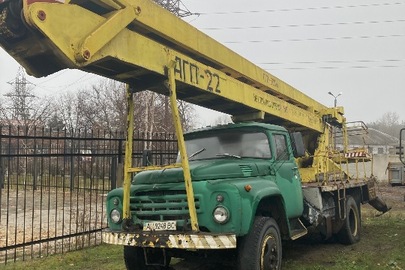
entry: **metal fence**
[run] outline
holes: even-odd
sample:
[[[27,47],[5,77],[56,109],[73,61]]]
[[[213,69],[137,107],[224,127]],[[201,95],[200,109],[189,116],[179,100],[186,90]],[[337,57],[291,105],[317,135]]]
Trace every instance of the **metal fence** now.
[[[43,128],[0,126],[0,264],[19,260],[75,250],[101,243],[101,230],[107,226],[105,215],[105,197],[107,192],[122,183],[122,163],[125,145],[122,133],[112,133],[90,130],[55,130]],[[177,143],[174,134],[156,134],[138,133],[134,135],[133,154],[134,167],[140,165],[144,148],[152,151],[152,163],[159,165],[174,163],[177,153]]]

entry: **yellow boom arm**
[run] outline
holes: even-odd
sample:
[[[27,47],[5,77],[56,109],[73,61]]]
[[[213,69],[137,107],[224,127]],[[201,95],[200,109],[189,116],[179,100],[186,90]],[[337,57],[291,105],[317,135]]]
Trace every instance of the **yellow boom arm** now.
[[[55,0],[42,1],[24,0],[24,20],[32,29],[14,38],[11,30],[5,19],[0,25],[1,30],[10,34],[1,36],[1,45],[33,75],[44,76],[64,68],[77,68],[134,85],[139,90],[147,89],[166,93],[161,84],[167,77],[166,64],[175,60],[175,77],[178,82],[177,89],[179,98],[201,106],[237,116],[237,119],[259,119],[293,128],[308,129],[320,133],[324,132],[323,122],[326,118],[330,123],[340,124],[344,121],[342,108],[328,108],[258,67],[149,0],[104,0],[100,1],[70,0],[62,4]],[[13,17],[7,9],[3,9],[2,16],[8,18]]]

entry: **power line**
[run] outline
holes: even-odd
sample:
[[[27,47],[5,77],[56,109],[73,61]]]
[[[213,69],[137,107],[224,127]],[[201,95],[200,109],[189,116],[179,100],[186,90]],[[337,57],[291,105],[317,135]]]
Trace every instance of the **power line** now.
[[[315,66],[307,67],[285,67],[267,68],[263,69],[267,71],[282,70],[308,70],[315,69],[328,70],[347,69],[364,69],[383,68],[405,68],[405,65],[389,65],[371,66],[360,65],[356,66],[325,66],[313,67]]]
[[[282,39],[260,40],[255,40],[233,41],[225,41],[222,43],[233,44],[254,43],[258,43],[279,42],[293,42],[314,41],[323,41],[344,40],[363,39],[384,38],[400,38],[405,37],[405,35],[403,34],[394,34],[392,35],[387,35],[365,36],[354,36],[332,37],[316,38],[294,39]]]
[[[400,20],[396,20],[374,21],[362,21],[346,22],[330,23],[308,24],[297,24],[279,25],[257,26],[241,26],[219,27],[208,27],[200,28],[203,30],[215,31],[220,30],[239,30],[256,29],[279,28],[287,27],[291,28],[306,27],[332,26],[362,25],[371,24],[394,23],[404,23],[405,19],[398,19]]]
[[[383,62],[396,63],[405,61],[405,59],[394,59],[374,60],[363,59],[359,60],[348,61],[344,60],[335,60],[315,61],[304,61],[284,62],[267,62],[257,63],[260,65],[275,65],[304,64],[325,64],[323,63],[332,64],[340,64],[361,63],[374,63]]]
[[[62,75],[64,75],[67,71],[68,70],[64,70],[62,71],[57,74],[55,73],[52,75],[47,79],[35,85],[38,86],[53,80],[57,78]]]
[[[97,78],[97,77],[90,73],[86,73],[84,74],[76,80],[68,84],[63,85],[47,86],[43,85],[43,82],[42,82],[38,84],[32,84],[36,87],[38,87],[46,91],[53,91],[65,88],[68,88],[76,84],[81,83],[82,83],[91,79]],[[87,77],[89,78],[86,78]]]
[[[382,3],[364,4],[356,5],[338,6],[340,5],[334,6],[328,6],[314,7],[298,8],[276,9],[253,10],[238,11],[220,12],[206,12],[196,13],[196,15],[218,15],[241,14],[258,13],[281,12],[301,11],[316,10],[321,10],[336,9],[357,8],[380,7],[400,5],[401,5],[405,4],[402,2],[396,2],[392,3]]]
[[[268,62],[256,63],[260,66],[264,66],[266,71],[283,70],[298,70],[321,69],[325,70],[348,69],[360,69],[383,68],[404,68],[405,66],[402,62],[405,62],[405,59],[389,59],[375,60],[362,59],[358,60],[351,61],[343,60],[336,60],[314,61],[305,61],[283,62]],[[368,64],[376,64],[378,63],[383,63],[380,65],[365,65]],[[276,66],[274,67],[265,67],[269,65]],[[325,64],[333,64],[331,65],[325,66]],[[296,66],[298,65],[306,65],[304,66]],[[353,65],[346,65],[348,64],[355,64]],[[281,65],[287,65],[284,67]],[[317,65],[323,65],[321,66],[315,66]]]
[[[328,70],[337,69],[359,69],[382,68],[405,68],[405,59],[383,59],[379,60],[367,59],[360,59],[358,60],[349,61],[347,60],[336,60],[314,61],[304,61],[282,62],[266,62],[256,63],[260,66],[264,66],[266,70],[297,70],[320,69]],[[276,66],[274,67],[266,67],[269,65]],[[376,65],[377,63],[381,63],[380,65]],[[365,65],[367,64],[375,64],[373,65]],[[298,65],[306,65],[304,66],[296,66]],[[329,64],[326,67],[325,64]],[[287,65],[284,68],[283,65]],[[322,66],[315,66],[320,65]]]

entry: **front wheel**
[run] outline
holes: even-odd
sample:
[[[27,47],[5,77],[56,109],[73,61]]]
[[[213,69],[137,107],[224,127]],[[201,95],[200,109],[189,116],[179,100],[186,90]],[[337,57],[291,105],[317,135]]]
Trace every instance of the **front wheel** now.
[[[240,240],[240,245],[238,251],[238,270],[276,270],[281,269],[282,253],[281,237],[278,225],[273,218],[265,217],[256,217],[253,225],[249,234],[244,237]]]
[[[342,227],[338,233],[338,238],[340,243],[349,245],[357,242],[360,240],[361,222],[360,213],[360,209],[358,205],[352,196],[347,196],[346,205],[346,219],[345,219]]]
[[[144,250],[145,249],[137,247],[129,246],[124,246],[124,257],[125,265],[127,270],[157,270],[170,269],[169,266],[171,257],[167,255],[163,255],[163,249],[153,249],[149,248]],[[149,262],[152,262],[153,266],[148,266],[145,260],[145,256],[147,256]]]
[[[124,246],[124,259],[127,270],[146,270],[147,268],[145,261],[144,253],[142,248],[130,246]]]

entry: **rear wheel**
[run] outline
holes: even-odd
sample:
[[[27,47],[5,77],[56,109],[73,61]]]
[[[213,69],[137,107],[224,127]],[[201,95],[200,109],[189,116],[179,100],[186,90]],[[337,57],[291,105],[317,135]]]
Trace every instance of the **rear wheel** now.
[[[361,223],[359,206],[352,196],[347,196],[346,205],[346,219],[345,219],[342,227],[338,233],[338,238],[341,243],[349,245],[358,242],[360,239]]]
[[[282,252],[281,237],[278,225],[273,218],[263,217],[256,217],[255,221],[249,234],[241,239],[238,257],[238,270],[276,270],[281,269]]]

